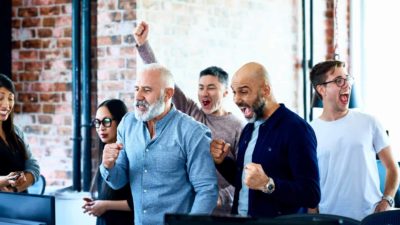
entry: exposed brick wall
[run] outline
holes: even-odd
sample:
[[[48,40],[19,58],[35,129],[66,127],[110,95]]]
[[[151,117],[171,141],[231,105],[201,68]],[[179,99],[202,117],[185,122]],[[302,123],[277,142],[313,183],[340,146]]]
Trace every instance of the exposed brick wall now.
[[[71,27],[72,21],[71,0],[34,0],[30,1],[12,0],[12,74],[17,88],[16,115],[16,123],[24,130],[34,155],[38,159],[49,186],[59,187],[71,185],[72,173],[72,129],[71,56]],[[136,5],[135,1],[92,1],[92,92],[93,116],[97,103],[109,98],[121,98],[130,106],[132,102],[133,79],[136,73],[136,54],[131,34],[135,24],[136,15],[135,10]],[[93,131],[93,160],[97,163],[97,137]]]
[[[346,1],[328,0],[326,2],[326,10],[325,14],[326,20],[325,32],[326,42],[326,59],[331,59],[334,57],[335,53],[339,55],[339,59],[346,62],[349,62],[349,42],[350,32],[349,34],[350,26],[350,4],[349,0]]]
[[[12,0],[12,41],[13,45],[12,56],[12,76],[17,88],[16,109],[17,115],[15,121],[24,131],[34,155],[38,158],[42,168],[41,172],[46,176],[49,185],[63,186],[70,185],[72,144],[70,140],[71,136],[71,73],[71,8],[70,1],[50,0],[40,0],[24,1]]]

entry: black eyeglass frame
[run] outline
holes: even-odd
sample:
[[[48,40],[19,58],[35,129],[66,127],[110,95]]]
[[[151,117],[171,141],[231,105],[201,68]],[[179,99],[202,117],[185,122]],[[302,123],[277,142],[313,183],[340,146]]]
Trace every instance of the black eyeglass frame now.
[[[109,117],[105,117],[101,120],[97,119],[93,119],[92,121],[92,125],[96,128],[100,128],[100,126],[102,123],[103,127],[111,127],[112,123],[112,122],[114,119]]]
[[[342,87],[344,86],[346,82],[350,84],[351,86],[354,82],[354,77],[350,75],[346,75],[346,78],[339,76],[341,77],[336,77],[336,78],[330,81],[328,81],[318,84],[319,85],[325,85],[331,83],[335,82],[334,83],[338,86],[336,87]],[[341,83],[343,84],[340,84]]]

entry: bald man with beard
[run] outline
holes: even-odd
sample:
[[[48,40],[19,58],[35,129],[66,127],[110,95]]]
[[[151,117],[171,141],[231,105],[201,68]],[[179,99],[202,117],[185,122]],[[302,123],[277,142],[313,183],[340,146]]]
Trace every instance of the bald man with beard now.
[[[274,97],[268,73],[262,65],[254,62],[250,62],[241,67],[235,74],[232,80],[231,86],[234,96],[234,101],[242,111],[249,123],[244,127],[239,143],[238,155],[236,162],[227,157],[229,146],[222,142],[212,141],[211,146],[211,151],[218,170],[227,180],[235,186],[235,193],[232,213],[245,216],[266,217],[274,217],[298,212],[302,207],[317,206],[320,200],[319,176],[316,153],[317,141],[313,130],[307,122],[290,110],[283,104],[279,104]]]

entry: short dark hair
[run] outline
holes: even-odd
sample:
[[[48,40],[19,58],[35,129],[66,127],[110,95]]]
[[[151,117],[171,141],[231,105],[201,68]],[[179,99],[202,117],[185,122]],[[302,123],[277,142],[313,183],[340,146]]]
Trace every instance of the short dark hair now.
[[[208,75],[214,76],[218,78],[219,82],[223,84],[226,88],[228,85],[228,80],[229,76],[228,73],[221,68],[216,66],[210,66],[212,67],[208,67],[200,72],[200,77]]]
[[[328,61],[321,62],[317,64],[311,69],[310,74],[310,80],[319,98],[323,99],[322,98],[316,89],[317,85],[318,85],[326,81],[328,74],[327,75],[328,72],[333,70],[336,68],[345,67],[345,63],[341,61],[335,60],[326,60]]]

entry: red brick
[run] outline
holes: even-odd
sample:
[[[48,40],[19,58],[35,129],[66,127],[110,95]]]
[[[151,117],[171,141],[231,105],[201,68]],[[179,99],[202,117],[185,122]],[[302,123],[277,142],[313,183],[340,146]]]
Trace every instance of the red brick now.
[[[12,28],[19,29],[21,26],[21,20],[19,19],[14,19],[13,17],[12,22]]]
[[[31,86],[31,91],[44,92],[49,92],[54,91],[54,84],[52,83],[45,82],[42,82],[38,83],[32,83]]]
[[[21,48],[21,41],[12,41],[12,49],[17,49]]]
[[[64,31],[64,35],[62,36],[67,37],[72,37],[72,29],[70,28],[65,28]]]
[[[40,18],[24,18],[22,21],[22,27],[35,27],[39,26],[40,22]]]
[[[39,48],[43,47],[40,45],[42,44],[41,40],[37,39],[33,39],[29,40],[23,41],[23,47],[26,48]]]
[[[50,113],[48,114],[52,113],[51,114],[55,113],[55,109],[56,109],[55,105],[51,104],[44,104],[43,107],[43,113]]]
[[[42,48],[50,48],[50,45],[54,42],[56,41],[54,39],[50,40],[43,40],[42,38]]]
[[[71,47],[72,41],[71,39],[58,39],[57,42],[57,47],[60,48]]]
[[[59,92],[67,91],[71,91],[71,84],[69,83],[55,83],[54,86],[55,86],[55,90]]]
[[[121,36],[116,36],[117,35],[113,36],[107,36],[97,37],[97,44],[98,46],[109,45],[117,45],[121,44]]]
[[[42,22],[42,26],[45,27],[54,27],[55,25],[55,18],[51,18],[53,17],[49,18],[43,18]]]
[[[23,91],[23,84],[21,83],[15,83],[15,88],[17,92],[19,92]]]
[[[18,75],[19,77],[19,81],[38,81],[39,79],[39,73],[37,72],[23,72]]]
[[[27,51],[19,51],[19,59],[22,60],[33,60],[38,58],[38,54],[37,51],[33,50],[29,50]]]
[[[41,93],[40,96],[40,101],[43,102],[56,102],[56,103],[60,102],[61,98],[60,94],[58,93]]]
[[[21,113],[21,105],[16,103],[14,106],[14,113]]]
[[[44,50],[46,51],[41,51],[40,54],[40,59],[53,59],[58,57],[60,53],[60,50]]]
[[[52,121],[52,116],[44,115],[39,115],[38,118],[39,124],[52,124],[53,120]]]
[[[38,16],[38,9],[34,7],[30,7],[28,8],[19,8],[18,11],[18,16],[21,17],[34,17]]]
[[[26,103],[28,104],[23,104],[22,107],[22,112],[27,113],[35,113],[40,112],[40,104],[36,104]]]
[[[32,0],[32,5],[49,5],[54,4],[54,0]]]
[[[24,69],[24,63],[22,62],[13,61],[12,64],[12,71],[20,71]]]
[[[38,95],[35,93],[18,93],[18,101],[24,103],[37,103],[38,101]]]
[[[72,0],[55,0],[55,3],[58,4],[62,4],[71,3]]]
[[[22,0],[12,0],[12,7],[16,7],[24,5],[22,3]]]
[[[60,13],[60,7],[58,6],[50,6],[48,7],[41,7],[40,10],[40,15],[43,16],[59,15]]]
[[[41,38],[51,37],[52,35],[53,34],[51,29],[39,29],[38,32],[38,36]]]
[[[59,17],[55,20],[55,25],[58,26],[71,26],[72,24],[72,17],[68,15],[69,16],[65,16]]]
[[[24,69],[27,71],[38,71],[42,70],[43,66],[43,63],[41,62],[25,62]]]

